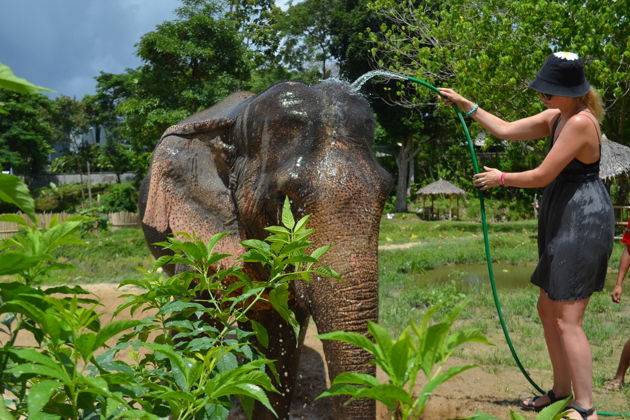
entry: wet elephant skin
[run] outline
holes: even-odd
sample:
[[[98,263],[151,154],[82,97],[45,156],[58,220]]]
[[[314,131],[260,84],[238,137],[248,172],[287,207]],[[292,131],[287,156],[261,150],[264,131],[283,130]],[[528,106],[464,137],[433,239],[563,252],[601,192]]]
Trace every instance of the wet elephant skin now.
[[[391,184],[391,177],[376,162],[371,151],[375,122],[367,101],[344,83],[328,81],[312,86],[296,82],[279,83],[257,95],[245,92],[234,93],[220,103],[188,118],[167,130],[156,147],[150,169],[141,189],[140,205],[146,239],[149,244],[162,240],[172,232],[193,231],[205,239],[219,232],[230,232],[215,251],[236,255],[243,253],[240,241],[251,238],[263,239],[266,235],[263,227],[279,224],[283,199],[289,196],[296,219],[310,213],[309,227],[316,229],[312,238],[315,247],[331,244],[332,248],[321,261],[339,272],[345,282],[318,277],[312,283],[298,282],[293,283],[294,311],[303,326],[311,315],[320,333],[341,330],[367,334],[367,321],[378,320],[377,242],[380,218]],[[287,418],[301,347],[290,328],[273,311],[260,311],[253,315],[269,330],[271,344],[266,356],[277,361],[277,369],[283,382],[279,387],[283,395],[269,395],[281,419]],[[330,378],[345,371],[375,374],[367,354],[352,346],[325,340],[324,349]],[[333,402],[332,419],[375,419],[375,406],[372,401],[362,400],[346,406],[338,399]],[[276,418],[258,406],[254,419]],[[266,274],[259,266],[247,269],[262,280]],[[163,250],[151,247],[153,254],[158,258]]]

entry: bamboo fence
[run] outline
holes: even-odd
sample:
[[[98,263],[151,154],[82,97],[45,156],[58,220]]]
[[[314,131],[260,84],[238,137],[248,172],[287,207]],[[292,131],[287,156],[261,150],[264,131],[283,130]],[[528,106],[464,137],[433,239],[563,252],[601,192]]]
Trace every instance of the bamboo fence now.
[[[140,228],[140,222],[138,213],[124,212],[108,213],[109,224],[108,224],[110,229],[115,230],[123,228]],[[49,225],[53,218],[58,217],[58,223],[73,215],[68,213],[63,212],[61,213],[38,213],[38,226],[41,228]],[[15,223],[0,221],[0,239],[7,238],[19,232],[19,225]]]

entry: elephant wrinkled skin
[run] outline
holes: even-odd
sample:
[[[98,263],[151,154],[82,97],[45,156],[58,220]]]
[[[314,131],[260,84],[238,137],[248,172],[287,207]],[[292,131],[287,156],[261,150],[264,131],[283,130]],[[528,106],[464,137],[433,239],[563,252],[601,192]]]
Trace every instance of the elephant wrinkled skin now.
[[[377,244],[380,218],[391,184],[391,177],[376,162],[370,149],[375,125],[373,114],[366,100],[342,82],[326,81],[313,86],[291,81],[277,84],[257,95],[244,92],[234,93],[218,104],[194,115],[167,130],[156,147],[150,169],[141,189],[140,205],[146,239],[149,244],[164,240],[167,235],[180,231],[195,232],[205,240],[219,232],[231,232],[220,244],[216,252],[240,255],[243,251],[240,241],[251,238],[261,239],[267,236],[264,227],[279,224],[283,200],[288,195],[296,217],[311,214],[309,226],[315,229],[313,236],[314,246],[333,245],[321,261],[336,270],[346,280],[316,279],[311,283],[297,282],[293,284],[295,300],[293,309],[302,326],[311,315],[320,333],[342,330],[367,334],[367,321],[378,321]],[[283,383],[278,387],[285,395],[269,395],[281,419],[287,418],[299,358],[300,348],[291,329],[271,310],[256,314],[269,331],[270,343],[267,356],[275,361]],[[375,374],[375,368],[369,361],[369,354],[344,343],[326,340],[323,344],[330,378],[347,371]],[[335,399],[332,419],[375,419],[375,404],[370,399],[342,406],[343,399]],[[275,418],[258,406],[254,419]],[[164,250],[151,245],[154,256],[159,257]],[[265,272],[258,270],[254,275],[263,276]]]

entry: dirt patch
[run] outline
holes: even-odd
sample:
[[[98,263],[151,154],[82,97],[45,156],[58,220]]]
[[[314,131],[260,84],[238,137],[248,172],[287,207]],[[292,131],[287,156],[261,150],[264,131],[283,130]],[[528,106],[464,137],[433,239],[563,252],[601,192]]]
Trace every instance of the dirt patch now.
[[[535,414],[518,410],[518,399],[532,394],[532,388],[515,366],[488,367],[484,366],[471,369],[451,379],[437,389],[427,407],[423,420],[440,420],[469,417],[476,413],[486,413],[502,419],[508,419],[510,410],[520,411],[527,419],[535,419]],[[327,374],[323,356],[323,348],[320,340],[314,336],[318,333],[312,321],[308,328],[298,376],[298,382],[295,388],[298,392],[292,404],[290,420],[329,420],[330,407],[326,399],[314,401],[315,397],[325,390],[328,385]],[[123,301],[119,296],[124,293],[132,292],[133,288],[119,288],[113,284],[89,284],[81,286],[93,294],[103,305],[101,312],[111,316],[116,307]],[[595,388],[595,399],[597,407],[605,407],[605,411],[624,412],[630,411],[623,392],[615,392]],[[546,383],[550,383],[550,372],[530,371],[531,377],[544,379]],[[377,420],[389,419],[384,406],[377,406]],[[466,365],[465,361],[451,357],[447,366]],[[23,337],[19,340],[22,345],[32,344],[28,337]],[[129,312],[120,314],[116,319],[131,319]],[[380,371],[378,375],[381,382],[386,379]],[[504,345],[496,339],[497,346]],[[509,351],[505,345],[505,352]]]

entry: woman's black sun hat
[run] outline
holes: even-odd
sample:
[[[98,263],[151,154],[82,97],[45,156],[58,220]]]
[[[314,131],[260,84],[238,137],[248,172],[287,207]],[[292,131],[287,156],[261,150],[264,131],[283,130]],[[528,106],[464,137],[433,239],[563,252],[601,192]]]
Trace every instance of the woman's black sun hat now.
[[[547,94],[568,97],[580,97],[586,94],[590,90],[590,85],[585,76],[584,69],[584,62],[577,54],[570,52],[556,52],[549,55],[546,59],[541,69],[534,80],[528,86],[536,91]]]

